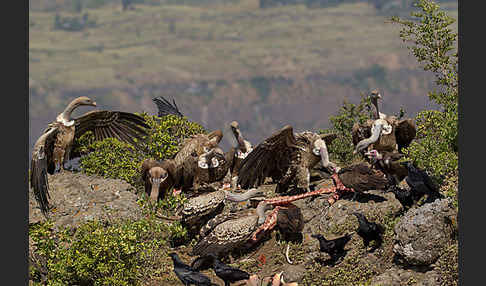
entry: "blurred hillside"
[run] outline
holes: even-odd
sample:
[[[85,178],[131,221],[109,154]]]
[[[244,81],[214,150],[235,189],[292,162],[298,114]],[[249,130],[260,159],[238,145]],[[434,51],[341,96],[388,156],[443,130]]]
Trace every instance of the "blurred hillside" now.
[[[244,135],[255,144],[285,124],[292,124],[297,131],[322,129],[329,126],[328,117],[336,112],[344,99],[358,103],[360,94],[376,87],[383,91],[382,113],[396,114],[402,106],[410,117],[425,108],[433,108],[426,96],[426,92],[433,89],[433,78],[421,69],[398,36],[398,27],[386,22],[389,16],[396,14],[410,14],[410,1],[318,1],[200,0],[132,1],[134,9],[122,10],[121,1],[107,0],[29,0],[29,81],[30,149],[47,124],[76,96],[85,95],[97,100],[99,109],[108,109],[155,113],[157,109],[150,99],[160,95],[175,99],[182,112],[192,120],[200,122],[209,129],[226,128],[230,121],[239,120]],[[457,1],[441,1],[441,5],[457,20]],[[80,108],[75,115],[85,112],[90,108]]]

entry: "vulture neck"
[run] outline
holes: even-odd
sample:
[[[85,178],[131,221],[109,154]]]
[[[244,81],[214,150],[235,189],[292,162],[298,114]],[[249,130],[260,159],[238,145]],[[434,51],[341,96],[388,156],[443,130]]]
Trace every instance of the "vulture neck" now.
[[[372,102],[375,107],[375,113],[374,115],[375,119],[379,119],[380,117],[379,109],[378,104],[378,103],[377,99],[374,99],[373,102]]]
[[[246,151],[246,146],[244,140],[244,139],[241,135],[240,131],[237,128],[233,133],[238,143],[238,147],[241,151],[245,153]]]
[[[72,121],[71,115],[74,109],[78,107],[80,104],[77,100],[73,100],[65,109],[62,113],[58,115],[57,120],[61,122],[65,125],[67,126],[71,126],[74,122],[75,121]]]

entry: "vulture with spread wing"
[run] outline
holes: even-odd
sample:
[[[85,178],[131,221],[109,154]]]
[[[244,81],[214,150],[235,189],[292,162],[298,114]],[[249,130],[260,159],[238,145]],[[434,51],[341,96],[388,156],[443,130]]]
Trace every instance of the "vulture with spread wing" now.
[[[253,149],[253,150],[243,161],[239,173],[238,182],[244,190],[245,189],[261,185],[267,177],[271,177],[277,184],[276,192],[286,192],[290,184],[294,184],[297,188],[301,188],[310,191],[309,187],[310,181],[310,169],[321,160],[323,166],[333,173],[337,172],[337,167],[334,163],[329,161],[327,149],[327,145],[337,136],[334,134],[329,134],[319,135],[315,133],[307,131],[294,134],[293,129],[289,124],[276,132]]]
[[[48,127],[35,143],[32,155],[30,179],[30,183],[37,201],[43,214],[47,216],[49,207],[48,196],[48,191],[49,187],[47,175],[62,171],[64,168],[64,162],[69,161],[74,140],[88,131],[92,131],[96,140],[100,140],[111,137],[115,138],[133,145],[138,146],[137,142],[143,139],[147,134],[145,129],[149,127],[143,117],[128,112],[102,110],[89,112],[75,119],[71,117],[73,110],[80,106],[96,106],[96,103],[87,97],[83,96],[75,99],[70,103],[62,113],[57,116],[56,120],[50,123]]]
[[[355,149],[354,153],[360,152],[372,145],[372,148],[381,151],[387,151],[392,152],[397,150],[399,151],[408,146],[416,136],[416,127],[413,119],[408,118],[399,120],[396,116],[388,116],[379,112],[378,103],[378,99],[382,98],[381,94],[376,90],[373,90],[370,96],[372,104],[375,106],[374,118],[368,120],[363,124],[355,123],[352,129],[352,136]]]

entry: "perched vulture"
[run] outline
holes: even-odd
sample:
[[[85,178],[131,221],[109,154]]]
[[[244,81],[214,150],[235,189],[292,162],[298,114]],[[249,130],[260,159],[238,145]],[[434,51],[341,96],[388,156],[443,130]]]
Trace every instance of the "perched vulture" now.
[[[253,150],[243,161],[239,173],[238,182],[244,190],[245,189],[261,185],[267,177],[271,177],[277,184],[276,192],[286,192],[290,184],[294,184],[298,188],[302,188],[309,192],[310,176],[310,169],[321,160],[323,166],[333,173],[337,171],[337,167],[334,163],[329,161],[326,143],[329,144],[337,136],[333,134],[319,135],[315,133],[307,131],[294,134],[293,129],[289,124],[276,132],[253,149]]]
[[[239,170],[243,161],[253,149],[252,144],[248,141],[244,139],[239,128],[239,124],[237,121],[233,121],[230,125],[231,130],[237,142],[237,147],[233,147],[230,152],[234,152],[234,158],[232,164],[230,168],[231,176],[231,187],[233,190],[236,189],[237,185]]]
[[[110,137],[116,138],[138,147],[137,140],[141,141],[147,134],[145,129],[149,127],[143,117],[128,112],[100,110],[88,112],[74,120],[71,116],[73,110],[82,105],[91,106],[96,106],[96,103],[87,97],[83,96],[75,99],[70,103],[62,113],[57,116],[56,120],[50,123],[48,127],[35,143],[32,155],[31,166],[30,183],[37,201],[43,214],[47,216],[49,207],[48,196],[48,190],[49,186],[48,182],[47,173],[52,174],[64,170],[64,162],[69,160],[72,150],[74,140],[88,131],[92,131],[96,140],[101,140]]]
[[[226,200],[234,202],[242,202],[254,197],[263,196],[262,192],[254,188],[243,193],[236,193],[220,190],[190,198],[176,211],[177,215],[180,215],[182,224],[188,228],[192,233],[195,229],[198,233],[201,227],[205,224],[212,218],[223,210]]]
[[[209,151],[199,156],[196,169],[194,175],[194,189],[196,190],[205,185],[222,180],[228,172],[233,162],[235,151],[233,148],[230,152],[224,153],[221,148],[215,147]]]
[[[372,144],[374,149],[381,151],[387,151],[392,152],[397,150],[399,151],[408,146],[416,136],[416,127],[414,121],[410,118],[398,120],[397,116],[388,116],[379,112],[378,105],[378,99],[382,97],[375,89],[370,96],[375,107],[374,118],[373,120],[368,120],[363,124],[355,123],[352,130],[353,145],[355,145],[355,149],[354,153],[361,152],[367,148]]]
[[[226,163],[226,158],[221,155],[220,149],[211,153],[211,151],[218,146],[223,136],[222,130],[216,130],[208,134],[198,134],[184,140],[181,149],[174,158],[176,167],[176,177],[180,179],[174,186],[178,188],[181,187],[184,191],[191,188],[194,190],[198,188],[199,184],[198,180],[194,180],[200,164],[205,167],[202,169],[211,169],[223,165],[223,158],[225,163]],[[174,100],[172,104],[161,96],[160,98],[153,98],[153,100],[157,106],[158,110],[158,116],[161,117],[171,114],[176,116],[183,117],[183,115],[179,110]],[[210,161],[202,162],[210,157]]]
[[[408,171],[406,166],[403,165],[398,161],[405,156],[402,153],[392,152],[383,151],[385,152],[379,152],[373,149],[365,153],[365,155],[377,169],[383,172],[387,177],[392,185],[397,185],[408,175]]]
[[[176,176],[176,167],[173,160],[167,160],[160,162],[153,159],[147,159],[142,163],[141,172],[142,180],[144,181],[145,191],[152,201],[163,200],[169,191],[177,180]]]
[[[384,173],[380,171],[374,169],[366,163],[358,163],[345,168],[341,168],[338,172],[338,176],[341,181],[346,187],[351,188],[360,193],[370,190],[385,190],[388,185],[388,181]]]

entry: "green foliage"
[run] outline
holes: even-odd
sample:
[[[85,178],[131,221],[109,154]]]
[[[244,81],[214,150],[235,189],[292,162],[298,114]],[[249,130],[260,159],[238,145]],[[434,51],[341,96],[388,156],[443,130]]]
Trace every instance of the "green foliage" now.
[[[45,274],[49,285],[136,285],[139,277],[144,275],[145,268],[151,267],[150,263],[164,245],[169,228],[164,223],[148,218],[137,221],[122,221],[109,225],[98,221],[94,221],[83,224],[76,228],[64,228],[55,233],[52,222],[47,222],[32,226],[29,230],[29,234],[35,245],[37,254],[47,258],[47,270]]]
[[[419,113],[416,118],[417,128],[417,139],[405,150],[406,156],[420,167],[429,170],[440,183],[447,175],[457,171],[458,165],[457,127],[458,117],[458,57],[456,43],[457,35],[449,26],[456,21],[440,9],[439,5],[429,0],[420,0],[415,4],[421,11],[412,13],[413,20],[404,20],[397,17],[392,17],[392,22],[401,24],[400,38],[405,42],[411,43],[408,47],[419,62],[423,64],[424,70],[433,72],[436,77],[436,83],[439,87],[440,91],[433,91],[428,94],[429,98],[441,106],[441,110],[426,110]]]
[[[162,118],[145,114],[141,114],[146,120],[148,124],[151,128],[145,142],[140,151],[131,145],[113,138],[108,138],[101,141],[95,141],[93,135],[89,131],[75,141],[76,147],[75,151],[84,155],[80,161],[81,169],[89,175],[96,174],[108,178],[121,179],[136,187],[141,187],[140,170],[141,164],[145,159],[150,158],[161,160],[172,158],[179,151],[181,143],[184,139],[196,134],[205,133],[205,130],[198,124],[173,115],[168,115]]]
[[[372,116],[372,106],[369,97],[361,93],[361,99],[358,105],[350,103],[344,100],[343,104],[337,114],[333,116],[329,116],[332,126],[329,130],[321,130],[320,133],[336,133],[338,136],[328,147],[331,160],[339,162],[343,164],[349,164],[358,159],[360,154],[353,155],[352,130],[353,125],[356,123],[362,124]]]

